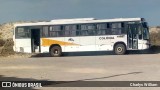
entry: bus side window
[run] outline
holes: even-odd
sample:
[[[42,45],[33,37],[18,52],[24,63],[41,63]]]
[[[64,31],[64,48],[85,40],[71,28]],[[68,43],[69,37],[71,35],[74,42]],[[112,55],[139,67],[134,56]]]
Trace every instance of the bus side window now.
[[[81,25],[80,29],[81,27],[81,35],[84,36],[88,36],[88,29],[86,24],[82,25]]]
[[[48,26],[44,26],[42,32],[42,37],[48,37],[49,36],[48,33],[49,27]]]
[[[81,31],[80,30],[76,30],[76,36],[81,36]]]
[[[117,35],[121,34],[121,30],[122,26],[121,23],[112,23],[112,30],[111,28],[112,32],[113,35]]]
[[[58,25],[56,26],[50,26],[49,31],[49,36],[52,37],[58,37],[63,36],[62,30],[63,28],[63,26]]]
[[[88,35],[91,36],[95,35],[96,34],[96,30],[88,30]]]
[[[77,25],[67,25],[64,27],[65,29],[64,28],[65,36],[76,36]]]
[[[100,23],[102,24],[97,24],[97,35],[106,35],[107,29],[107,23]]]
[[[76,36],[81,36],[81,34],[80,25],[76,25],[77,29],[76,27]]]
[[[96,28],[95,24],[83,24],[85,25],[81,25],[81,32],[82,36],[92,36],[96,34]]]
[[[111,23],[107,23],[107,27],[105,33],[105,35],[111,35]]]
[[[127,27],[125,22],[122,22],[121,25],[122,26],[121,30],[121,34],[127,34]]]
[[[29,38],[30,36],[30,30],[26,27],[18,27],[16,30],[16,38]]]
[[[66,25],[65,27],[64,25],[64,30],[65,36],[68,36],[66,37],[70,36],[70,32],[71,26],[70,25]]]
[[[81,35],[84,36],[88,36],[89,34],[88,35],[88,30],[81,30]]]

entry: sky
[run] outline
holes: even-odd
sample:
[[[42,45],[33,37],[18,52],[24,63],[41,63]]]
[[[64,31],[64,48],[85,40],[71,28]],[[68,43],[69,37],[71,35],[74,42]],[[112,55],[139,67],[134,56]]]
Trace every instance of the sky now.
[[[47,20],[59,19],[78,18],[92,18],[103,19],[122,18],[131,18],[142,17],[146,19],[149,24],[149,26],[156,26],[160,25],[160,0],[0,0],[0,24],[9,22],[24,21],[28,21]]]

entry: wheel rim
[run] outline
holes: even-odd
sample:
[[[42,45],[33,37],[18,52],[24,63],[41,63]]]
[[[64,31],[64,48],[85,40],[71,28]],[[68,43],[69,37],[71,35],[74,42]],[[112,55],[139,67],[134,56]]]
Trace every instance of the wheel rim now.
[[[54,49],[53,52],[54,55],[58,55],[59,52],[58,49]]]
[[[123,49],[122,47],[117,47],[117,52],[120,53],[124,50]]]

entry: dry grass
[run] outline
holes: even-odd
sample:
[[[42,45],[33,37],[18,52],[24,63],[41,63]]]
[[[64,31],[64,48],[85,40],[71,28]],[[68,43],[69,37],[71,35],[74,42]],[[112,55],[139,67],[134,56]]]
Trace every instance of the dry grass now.
[[[0,47],[4,46],[5,42],[5,40],[1,39],[0,40]]]
[[[151,45],[156,46],[160,46],[160,30],[158,33],[152,32],[150,34],[150,39]]]
[[[0,52],[0,55],[9,55],[14,54],[13,46],[13,42],[14,43],[12,39],[10,39],[4,40],[2,38],[0,44],[2,44]]]

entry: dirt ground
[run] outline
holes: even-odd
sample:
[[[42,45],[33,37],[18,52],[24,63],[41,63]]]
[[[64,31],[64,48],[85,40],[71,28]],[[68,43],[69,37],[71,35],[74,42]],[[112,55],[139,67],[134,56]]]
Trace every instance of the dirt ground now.
[[[71,55],[60,57],[42,57],[20,58],[6,58],[2,60],[0,60],[0,79],[3,80],[34,80],[59,81],[75,81],[79,80],[86,81],[159,81],[160,79],[159,74],[160,76],[160,53],[155,53],[157,54],[139,54],[117,55],[88,55],[84,56]],[[44,90],[75,90],[79,90],[83,89],[88,90],[159,90],[159,88],[138,88],[140,87],[135,88],[129,87],[130,88],[123,87],[125,88],[116,87],[112,88],[108,87],[89,87],[91,88],[83,87],[63,87],[42,87],[44,88],[39,88],[37,89]],[[27,89],[30,90],[34,90],[32,89]]]

